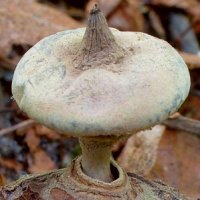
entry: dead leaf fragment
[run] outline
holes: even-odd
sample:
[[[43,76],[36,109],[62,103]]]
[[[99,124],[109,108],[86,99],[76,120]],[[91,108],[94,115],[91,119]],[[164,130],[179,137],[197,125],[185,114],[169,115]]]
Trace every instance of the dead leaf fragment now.
[[[52,170],[56,168],[55,164],[47,154],[45,151],[39,148],[38,148],[36,152],[34,154],[32,159],[32,163],[30,163],[30,165],[28,169],[29,172],[32,173],[39,173],[46,172]]]
[[[122,1],[116,9],[110,14],[108,18],[108,22],[109,26],[114,27],[120,30],[125,31],[143,31],[144,29],[144,20],[141,9],[140,10],[141,2],[137,0],[131,1],[133,0],[124,0],[126,1]]]
[[[47,138],[52,140],[61,139],[62,136],[56,132],[51,129],[48,128],[42,125],[38,124],[35,126],[37,135],[41,137],[42,136],[48,137]]]
[[[55,9],[41,4],[35,1],[31,0],[27,3],[27,0],[8,0],[4,1],[0,1],[0,53],[1,57],[8,58],[12,61],[18,62],[22,55],[18,50],[19,49],[14,48],[17,44],[20,48],[27,45],[32,46],[37,42],[43,38],[47,36],[63,30],[75,28],[80,27],[80,24],[65,14]]]
[[[6,179],[4,175],[2,174],[0,174],[0,187],[5,185],[6,183]]]
[[[20,170],[22,170],[22,166],[23,168],[22,164],[21,164],[17,162],[13,159],[8,159],[0,158],[0,165],[4,166],[8,168],[13,169],[17,171]]]
[[[139,132],[129,138],[122,152],[118,158],[118,161],[120,165],[124,169],[129,172],[133,172],[141,174],[146,174],[151,170],[155,163],[157,155],[157,150],[160,140],[165,129],[165,126],[157,125],[152,128],[152,130],[148,130]]]
[[[167,130],[164,134],[160,143],[158,151],[158,157],[154,167],[148,176],[149,177],[155,179],[161,179],[170,185],[180,190],[180,192],[189,196],[193,199],[198,199],[200,196],[200,170],[199,166],[200,160],[200,150],[199,146],[200,142],[200,138],[185,132]]]
[[[192,16],[196,18],[199,18],[200,14],[200,5],[198,1],[199,0],[147,0],[146,2],[151,5],[158,6],[172,7],[178,8],[183,10],[190,14]]]
[[[35,152],[38,147],[40,143],[40,139],[38,136],[37,137],[34,129],[29,129],[31,130],[28,130],[25,136],[25,142],[26,142],[28,147],[29,147],[30,152]]]

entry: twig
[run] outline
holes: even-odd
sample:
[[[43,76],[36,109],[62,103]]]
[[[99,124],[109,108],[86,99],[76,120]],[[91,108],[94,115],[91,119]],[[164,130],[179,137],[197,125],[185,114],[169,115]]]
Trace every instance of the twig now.
[[[179,52],[182,57],[188,66],[188,67],[190,70],[198,68],[200,68],[200,56],[199,56],[192,54],[183,52]]]
[[[167,126],[167,127],[183,131],[189,132],[194,134],[200,136],[200,122],[199,120],[195,120],[187,117],[179,116],[179,117],[171,119],[169,119],[165,120],[162,124]]]
[[[25,121],[24,121],[15,125],[11,127],[10,127],[0,130],[0,136],[3,136],[17,130],[22,128],[26,128],[36,123],[35,122],[35,121],[30,119]]]

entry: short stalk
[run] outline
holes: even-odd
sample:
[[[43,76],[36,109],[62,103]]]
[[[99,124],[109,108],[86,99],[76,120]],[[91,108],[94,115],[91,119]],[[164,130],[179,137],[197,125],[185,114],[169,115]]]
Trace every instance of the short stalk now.
[[[90,177],[96,179],[100,180],[104,182],[112,182],[114,179],[111,172],[111,154],[112,146],[116,138],[100,136],[98,137],[82,137],[79,139],[82,150],[82,159],[81,163],[83,172]]]

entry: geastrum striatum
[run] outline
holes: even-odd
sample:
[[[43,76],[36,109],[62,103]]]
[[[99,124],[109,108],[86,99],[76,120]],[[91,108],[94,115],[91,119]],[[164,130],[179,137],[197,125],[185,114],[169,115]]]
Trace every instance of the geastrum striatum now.
[[[108,26],[104,16],[96,4],[91,11],[87,27],[74,30],[63,31],[43,39],[34,46],[26,53],[17,66],[14,74],[12,88],[14,98],[21,109],[38,122],[61,133],[79,138],[82,151],[82,155],[73,161],[67,168],[41,175],[34,175],[20,179],[16,183],[4,187],[1,191],[1,195],[6,199],[14,199],[10,192],[17,198],[22,197],[28,191],[38,199],[85,199],[89,200],[100,199],[168,199],[186,199],[177,192],[162,183],[152,182],[134,174],[126,174],[111,157],[111,148],[113,143],[119,139],[151,127],[161,122],[178,109],[188,95],[190,84],[190,78],[187,66],[174,48],[164,41],[143,33],[133,32],[121,32]]]

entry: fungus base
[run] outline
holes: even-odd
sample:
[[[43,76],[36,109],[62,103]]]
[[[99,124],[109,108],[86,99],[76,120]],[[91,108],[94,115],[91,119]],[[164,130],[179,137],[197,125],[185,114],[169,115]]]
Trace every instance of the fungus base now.
[[[28,200],[62,200],[60,199],[77,200],[79,199],[84,200],[117,200],[121,199],[126,200],[133,200],[137,199],[148,200],[170,200],[174,199],[189,200],[178,193],[175,189],[168,186],[161,182],[148,181],[142,177],[135,174],[127,174],[113,161],[111,161],[112,165],[117,169],[119,173],[119,177],[114,181],[110,183],[106,183],[89,177],[83,173],[81,165],[81,157],[79,157],[71,163],[71,165],[63,169],[57,170],[44,174],[25,176],[17,181],[6,186],[0,188],[0,199],[3,200],[30,199]]]

